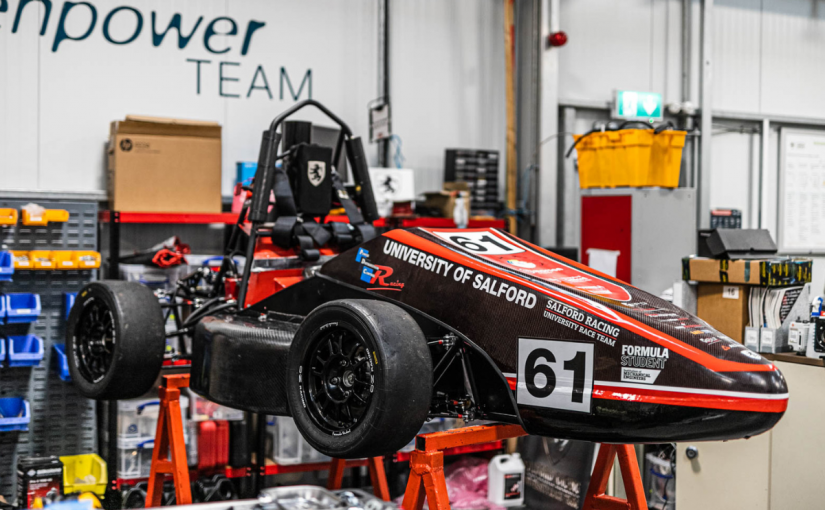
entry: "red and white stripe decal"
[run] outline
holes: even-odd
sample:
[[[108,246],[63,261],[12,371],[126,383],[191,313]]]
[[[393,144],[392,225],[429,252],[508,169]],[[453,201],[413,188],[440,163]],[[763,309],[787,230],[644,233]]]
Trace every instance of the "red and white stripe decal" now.
[[[661,386],[649,386],[630,383],[619,383],[607,381],[594,381],[593,398],[608,400],[613,400],[677,406],[739,411],[783,413],[787,407],[789,394],[769,394]],[[515,391],[517,386],[517,379],[514,374],[505,374],[510,389]]]
[[[393,230],[383,235],[388,238],[437,256],[463,265],[493,276],[513,282],[588,312],[616,325],[635,333],[715,372],[752,372],[775,371],[776,367],[772,364],[752,364],[720,359],[627,316],[618,313],[602,305],[565,292],[555,290],[535,283],[497,268],[486,263],[478,261],[460,253],[404,230]]]

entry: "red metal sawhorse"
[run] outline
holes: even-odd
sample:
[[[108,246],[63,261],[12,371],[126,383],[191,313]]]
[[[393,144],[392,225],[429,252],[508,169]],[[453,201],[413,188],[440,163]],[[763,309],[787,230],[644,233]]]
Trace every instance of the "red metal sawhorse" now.
[[[528,434],[518,425],[492,425],[470,427],[421,435],[416,437],[416,450],[412,452],[410,459],[410,474],[402,505],[405,510],[422,510],[425,496],[430,510],[450,510],[443,464],[443,450],[448,448],[489,442],[523,436]],[[643,491],[639,469],[633,445],[613,445],[601,444],[587,494],[584,501],[583,510],[648,510]],[[624,500],[604,495],[614,458],[617,453],[628,499]]]
[[[163,484],[165,475],[172,475],[176,494],[176,504],[192,504],[192,499],[180,404],[180,390],[189,386],[190,374],[164,375],[159,390],[160,406],[146,500],[146,508],[160,507],[162,502]],[[368,458],[368,467],[376,496],[386,501],[390,499],[388,486],[383,463],[383,457]],[[332,459],[330,463],[330,472],[328,480],[328,488],[337,490],[341,487],[346,461],[339,459]]]

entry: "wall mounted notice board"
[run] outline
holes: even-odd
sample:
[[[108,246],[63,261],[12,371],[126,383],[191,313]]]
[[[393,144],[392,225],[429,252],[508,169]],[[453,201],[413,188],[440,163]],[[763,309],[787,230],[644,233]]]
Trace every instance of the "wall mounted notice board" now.
[[[780,132],[780,151],[778,248],[781,253],[792,254],[808,254],[825,253],[825,182],[825,131],[782,128]]]

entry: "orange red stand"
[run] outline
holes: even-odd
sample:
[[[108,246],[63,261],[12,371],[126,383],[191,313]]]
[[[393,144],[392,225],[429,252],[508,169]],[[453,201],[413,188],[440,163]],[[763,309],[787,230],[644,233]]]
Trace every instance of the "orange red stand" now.
[[[410,474],[402,505],[405,510],[422,510],[426,496],[429,510],[449,510],[450,506],[444,471],[444,449],[448,448],[495,441],[528,435],[519,425],[493,425],[491,426],[475,426],[421,435],[416,437],[416,449],[412,453],[410,459]]]
[[[412,452],[410,460],[410,474],[402,505],[405,510],[422,510],[425,496],[430,510],[450,510],[450,506],[444,471],[443,450],[448,448],[488,442],[524,436],[526,432],[518,425],[492,425],[470,427],[421,435],[416,438],[416,450]],[[635,453],[632,445],[613,445],[601,444],[583,508],[587,510],[648,510]],[[628,499],[624,500],[605,495],[605,491],[614,460],[617,453]]]
[[[160,406],[146,500],[146,508],[160,507],[162,502],[163,484],[166,475],[171,475],[174,482],[177,504],[192,504],[192,499],[180,404],[180,390],[189,386],[190,374],[164,375],[159,392]],[[367,458],[367,464],[376,497],[387,501],[391,500],[383,462],[383,457]],[[346,461],[342,459],[331,459],[328,489],[340,489],[342,482]]]
[[[368,459],[368,467],[375,497],[386,501],[390,501],[390,495],[382,457],[373,457]],[[328,480],[327,488],[331,490],[337,490],[341,488],[346,461],[342,459],[332,459],[330,465],[330,470]]]
[[[582,510],[648,510],[635,450],[632,445],[623,444],[619,445],[601,444],[599,450]],[[605,494],[609,476],[613,466],[613,462],[617,455],[624,483],[627,500],[609,496]]]
[[[162,502],[163,482],[166,474],[171,474],[174,482],[177,504],[191,504],[192,500],[180,405],[180,389],[189,387],[189,374],[184,374],[163,376],[162,385],[159,389],[160,406],[146,500],[146,508],[160,507]]]
[[[416,436],[416,448],[410,455],[410,474],[402,505],[405,510],[422,510],[426,496],[430,510],[451,510],[444,471],[444,450],[498,441],[528,435],[519,425],[488,425],[462,428]],[[180,405],[180,390],[189,386],[189,374],[165,375],[159,389],[160,407],[146,500],[146,508],[161,507],[164,475],[171,475],[174,482],[177,504],[191,504],[192,500]],[[648,510],[636,456],[633,446],[601,444],[583,506],[583,510]],[[366,460],[376,496],[385,501],[391,500],[382,457],[374,457]],[[613,462],[617,455],[627,495],[627,500],[605,495],[606,489]],[[340,489],[346,464],[344,459],[331,459],[328,489]]]

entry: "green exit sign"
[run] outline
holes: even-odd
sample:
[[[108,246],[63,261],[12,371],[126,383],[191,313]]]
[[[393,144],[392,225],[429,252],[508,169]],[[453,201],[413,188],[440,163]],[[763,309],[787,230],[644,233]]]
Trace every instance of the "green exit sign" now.
[[[616,94],[614,113],[616,118],[620,118],[632,120],[655,121],[662,119],[662,94],[645,92],[618,90]]]

